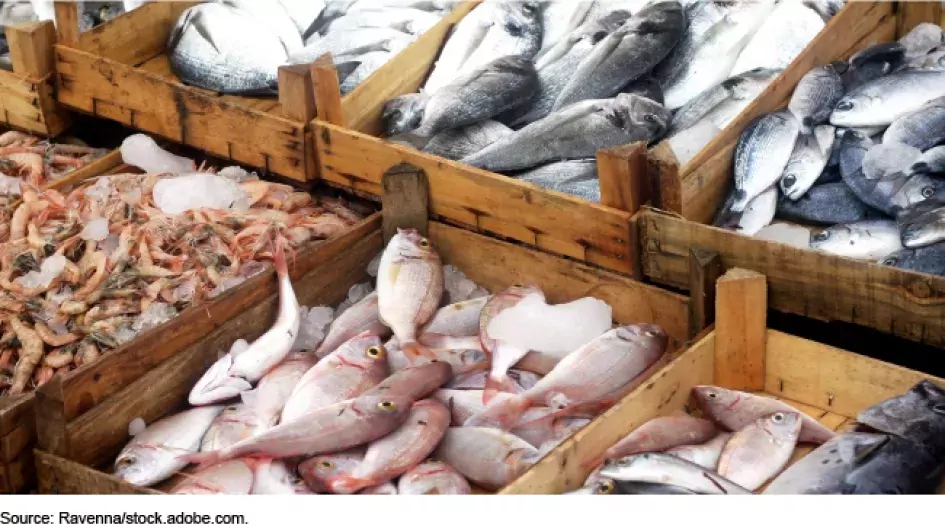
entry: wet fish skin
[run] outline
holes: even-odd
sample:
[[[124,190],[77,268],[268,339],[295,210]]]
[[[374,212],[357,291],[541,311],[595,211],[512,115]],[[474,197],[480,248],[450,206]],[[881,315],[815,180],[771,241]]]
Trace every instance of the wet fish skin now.
[[[595,2],[591,1],[571,2],[547,1],[542,3],[542,24],[543,32],[541,50],[546,49],[563,39],[584,22]]]
[[[241,395],[241,401],[252,409],[254,415],[266,425],[271,426],[276,424],[286,403],[298,383],[307,371],[315,364],[316,360],[313,356],[306,354],[292,354],[278,366],[268,372],[258,383],[254,390],[244,391]]]
[[[706,414],[730,430],[738,431],[761,417],[779,412],[791,412],[801,414],[802,424],[799,441],[821,444],[834,437],[834,432],[821,424],[815,419],[778,400],[714,386],[699,385],[692,388],[692,395]]]
[[[732,72],[736,73],[759,67],[772,68],[787,68],[801,53],[806,47],[825,27],[825,23],[821,16],[801,3],[797,2],[780,2],[755,32],[739,55],[732,68]]]
[[[830,154],[823,151],[817,139],[812,133],[801,133],[798,137],[794,149],[779,181],[780,190],[790,199],[796,201],[802,198],[815,183],[826,167]]]
[[[700,444],[705,442],[714,437],[718,432],[714,423],[710,420],[697,418],[686,415],[658,417],[646,422],[608,449],[604,455],[607,459],[614,459],[638,453],[664,451],[677,446]]]
[[[388,101],[382,111],[382,118],[385,133],[389,136],[398,135],[412,131],[419,127],[424,117],[424,110],[429,100],[429,96],[421,93],[416,93],[399,96]]]
[[[257,495],[289,495],[314,494],[299,476],[294,473],[284,462],[265,457],[253,459],[254,479],[252,494]]]
[[[434,67],[423,88],[425,93],[431,94],[450,83],[458,74],[461,68],[470,56],[482,42],[492,24],[492,18],[498,7],[498,3],[485,2],[477,6],[453,28]]]
[[[906,62],[905,48],[897,42],[881,43],[866,48],[856,53],[848,60],[846,69],[841,74],[846,92],[852,91],[869,82],[891,73],[901,67]]]
[[[242,440],[267,430],[275,423],[273,418],[270,422],[265,422],[259,417],[255,415],[252,409],[243,403],[226,406],[213,422],[207,430],[201,441],[200,451],[210,451],[225,448]]]
[[[871,220],[847,224],[836,225],[811,234],[810,247],[825,252],[854,259],[876,261],[903,248],[899,230],[894,221],[890,220]]]
[[[451,425],[455,427],[460,427],[464,425],[466,421],[474,415],[483,411],[486,406],[483,400],[483,390],[479,389],[449,389],[445,388],[434,391],[433,398],[439,401],[448,407],[451,413]],[[494,399],[504,399],[511,395],[511,393],[501,393]]]
[[[945,276],[945,243],[941,243],[929,246],[913,249],[906,248],[890,255],[882,259],[880,263],[887,266],[928,274],[940,276]]]
[[[378,313],[378,301],[377,292],[375,291],[347,309],[331,323],[324,339],[314,352],[315,356],[322,358],[334,351],[350,339],[364,332],[370,333],[383,337],[389,333],[389,329],[381,323]]]
[[[541,458],[538,450],[523,440],[509,433],[494,428],[478,427],[453,427],[448,429],[440,445],[433,454],[435,458],[448,464],[473,483],[491,490],[498,490],[512,482]]]
[[[945,71],[919,70],[907,70],[894,73],[868,82],[846,93],[833,110],[829,121],[835,126],[854,127],[885,126],[890,125],[899,118],[916,110],[932,100],[945,96]]]
[[[857,421],[874,429],[903,438],[923,448],[932,457],[940,461],[945,454],[945,389],[928,380],[922,380],[914,385],[908,392],[888,399],[860,411],[857,416]]]
[[[910,167],[906,173],[911,176],[918,173],[945,174],[945,144],[931,149],[923,153],[917,161]]]
[[[656,483],[676,486],[702,494],[751,494],[751,492],[715,473],[672,455],[661,453],[648,452],[624,457],[607,462],[600,471],[601,477],[618,481],[630,481]]]
[[[740,137],[735,150],[735,197],[731,210],[735,212],[743,212],[750,201],[769,188],[777,183],[790,159],[799,133],[799,124],[790,112],[782,110],[764,115],[747,127]]]
[[[441,362],[434,362],[428,364],[405,368],[392,374],[374,387],[363,394],[373,394],[390,393],[410,397],[415,401],[426,397],[450,381],[453,377],[452,367],[447,363]]]
[[[479,152],[464,158],[461,162],[492,171],[508,171],[528,169],[554,160],[590,158],[595,156],[598,149],[642,141],[650,142],[658,138],[664,133],[671,118],[668,110],[655,102],[635,95],[621,94],[611,100],[592,100],[579,103],[551,114],[498,141]]]
[[[428,459],[402,475],[398,482],[398,490],[401,495],[458,495],[471,494],[471,487],[464,477],[452,467],[445,463],[434,459]]]
[[[890,434],[887,442],[872,452],[845,477],[840,489],[842,494],[932,494],[941,482],[945,471],[945,466],[941,460],[933,458],[923,451],[922,447],[916,445],[905,439]]]
[[[865,220],[886,218],[884,214],[862,203],[846,184],[842,182],[814,185],[804,196],[795,201],[783,196],[779,200],[777,210],[777,217],[802,223],[809,223],[825,225],[834,225],[846,223],[852,223]]]
[[[802,77],[795,89],[789,104],[788,108],[801,125],[802,133],[809,132],[813,127],[827,122],[834,108],[844,94],[844,89],[842,80],[833,63],[822,66],[816,67]]]
[[[664,99],[662,87],[656,79],[651,75],[646,75],[631,82],[619,92],[638,95],[659,103],[660,105],[664,105]]]
[[[514,56],[529,62],[540,52],[543,32],[541,21],[541,9],[538,2],[530,0],[519,2],[496,3],[493,7],[492,23],[479,44],[463,63],[458,75],[478,69],[502,57]]]
[[[898,216],[897,221],[901,235],[903,247],[911,248],[918,248],[936,244],[945,241],[945,198],[934,198],[902,211]]]
[[[306,484],[313,492],[322,493],[329,493],[331,484],[336,479],[352,472],[364,458],[366,448],[362,447],[342,452],[325,455],[316,455],[301,462],[298,466],[298,470]]]
[[[798,413],[788,412],[778,412],[759,419],[735,433],[726,444],[719,459],[717,470],[719,474],[750,490],[755,490],[784,469],[793,454],[801,427],[802,421]]]
[[[631,481],[616,481],[612,479],[600,479],[584,486],[579,489],[565,493],[575,495],[662,495],[666,494],[673,495],[685,495],[698,494],[690,490],[673,485],[654,483]]]
[[[557,446],[572,434],[578,431],[590,422],[590,419],[573,417],[554,418],[552,411],[544,407],[530,408],[522,417],[511,432],[537,448],[552,448]]]
[[[883,144],[895,142],[911,146],[921,151],[925,151],[945,142],[945,96],[932,100],[915,111],[904,115],[895,120],[883,134]]]
[[[881,179],[898,172],[901,173],[907,170],[922,154],[921,150],[896,140],[891,140],[873,146],[868,150],[862,162],[863,173],[867,179]]]
[[[701,444],[676,446],[665,451],[666,453],[686,460],[710,470],[716,470],[722,452],[726,444],[733,434],[728,432],[722,432],[711,439]]]
[[[511,177],[548,189],[570,194],[592,202],[600,202],[600,189],[597,162],[596,158],[590,158],[548,163],[519,173],[513,173]]]
[[[452,160],[458,160],[475,153],[485,148],[506,136],[513,133],[513,130],[499,122],[492,120],[484,120],[477,123],[462,127],[443,131],[434,136],[423,149],[425,152]]]
[[[221,494],[236,495],[247,495],[252,492],[255,479],[252,463],[252,458],[227,461],[197,472],[173,488],[169,493],[177,495],[217,495]]]
[[[844,478],[853,470],[856,465],[873,451],[888,441],[888,435],[882,434],[847,432],[839,435],[814,450],[790,466],[775,478],[762,494],[840,494]]]
[[[459,337],[475,336],[479,334],[480,328],[480,315],[484,307],[490,299],[490,295],[459,302],[440,308],[429,323],[424,327],[421,336],[421,342],[425,336],[429,338],[431,334]]]
[[[689,101],[674,112],[669,135],[691,128],[702,120],[707,119],[720,129],[724,129],[733,120],[782,72],[776,69],[754,69],[731,77],[714,86],[707,89]]]

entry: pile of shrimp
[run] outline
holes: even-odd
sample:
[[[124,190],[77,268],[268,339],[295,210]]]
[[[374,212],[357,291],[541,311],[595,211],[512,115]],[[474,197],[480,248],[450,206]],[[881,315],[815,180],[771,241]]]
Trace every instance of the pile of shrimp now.
[[[16,177],[22,179],[28,184],[38,187],[50,181],[56,180],[106,154],[107,150],[69,143],[55,143],[18,131],[8,131],[0,135],[0,173],[8,177]]]
[[[264,268],[260,260],[271,260],[273,243],[280,243],[290,250],[310,241],[331,238],[363,219],[338,199],[314,198],[289,186],[256,180],[239,183],[249,199],[250,208],[241,211],[201,209],[174,215],[164,214],[153,202],[152,190],[162,175],[123,174],[99,178],[66,194],[24,185],[21,203],[14,208],[0,208],[0,330],[0,395],[24,393],[48,381],[55,373],[64,373],[96,360],[104,351],[115,348],[141,330],[168,319],[181,310],[233,287]],[[108,235],[103,241],[82,231],[93,221],[103,228],[107,219]],[[46,283],[34,279],[41,274],[54,276]],[[62,268],[43,268],[50,258]],[[152,313],[161,317],[155,322]]]

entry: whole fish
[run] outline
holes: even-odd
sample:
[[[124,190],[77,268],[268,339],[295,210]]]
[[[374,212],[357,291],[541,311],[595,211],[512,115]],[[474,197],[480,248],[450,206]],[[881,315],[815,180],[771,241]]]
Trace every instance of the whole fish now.
[[[452,467],[445,463],[434,459],[428,459],[405,473],[400,478],[397,485],[399,493],[403,495],[462,495],[471,493],[471,487],[464,477]]]
[[[499,11],[499,2],[486,2],[478,5],[454,27],[430,75],[424,84],[423,91],[427,94],[432,94],[450,83],[456,78],[464,64],[480,45],[493,24],[493,18]]]
[[[502,138],[513,133],[513,130],[499,122],[492,120],[483,120],[477,123],[458,128],[445,130],[435,135],[423,148],[425,152],[452,160],[458,160],[477,152],[496,142]]]
[[[494,143],[481,151],[464,158],[461,162],[492,171],[505,171],[526,169],[555,160],[587,158],[594,157],[598,149],[642,141],[650,142],[665,133],[670,117],[669,111],[657,103],[635,95],[621,94],[614,99],[585,101],[555,112]]]
[[[722,452],[725,446],[733,434],[724,432],[717,435],[711,439],[701,444],[695,445],[684,445],[671,448],[665,451],[665,453],[684,459],[697,465],[710,470],[716,470]]]
[[[779,199],[777,209],[777,217],[802,223],[809,223],[825,225],[834,225],[857,222],[870,219],[884,219],[884,214],[862,203],[844,182],[814,185],[806,194],[795,201],[785,197]]]
[[[356,336],[366,332],[382,337],[389,333],[389,329],[381,323],[378,311],[378,293],[374,291],[347,309],[332,322],[323,340],[314,353],[320,359],[333,352],[346,342]]]
[[[693,388],[692,393],[703,411],[730,430],[738,431],[760,418],[779,412],[787,412],[798,413],[803,421],[798,441],[803,442],[822,443],[832,438],[834,433],[815,419],[778,400],[743,392],[725,389],[720,387],[699,385]]]
[[[382,322],[389,326],[400,343],[401,349],[411,360],[416,360],[423,351],[416,338],[418,330],[433,318],[443,292],[443,267],[439,256],[428,240],[412,229],[398,229],[397,233],[389,242],[382,256],[378,272],[377,285],[379,312]]]
[[[941,243],[929,246],[913,249],[905,248],[886,257],[880,262],[884,265],[938,276],[945,276],[945,243]]]
[[[599,473],[604,478],[619,481],[628,481],[654,483],[676,486],[701,494],[751,494],[751,492],[714,472],[669,454],[647,452],[623,457],[604,465]]]
[[[937,24],[924,22],[917,25],[906,35],[899,39],[899,43],[904,47],[907,57],[914,57],[926,54],[933,49],[943,44],[943,29]]]
[[[732,210],[732,206],[735,202],[737,197],[737,189],[732,193],[719,213],[714,224],[740,233],[752,236],[766,227],[773,221],[776,211],[779,196],[777,186],[772,186],[751,200],[742,212],[736,212]]]
[[[400,349],[396,340],[391,340],[386,346],[388,353],[390,372],[395,373],[416,365],[422,366],[434,362],[443,362],[450,365],[454,379],[469,373],[488,370],[490,363],[489,357],[479,349],[427,349],[426,353],[428,357],[423,359],[412,359]]]
[[[930,149],[922,154],[912,165],[906,172],[909,176],[920,173],[941,174],[945,174],[945,145]]]
[[[891,73],[904,64],[906,60],[905,49],[902,45],[896,42],[880,43],[866,48],[854,54],[847,62],[847,67],[844,71],[840,71],[846,92],[852,91],[869,82]]]
[[[824,29],[825,23],[822,17],[799,1],[780,2],[760,26],[742,50],[732,68],[733,74],[757,68],[787,68],[816,36]]]
[[[210,451],[225,448],[268,429],[275,424],[274,418],[269,422],[264,421],[261,417],[257,416],[251,408],[245,404],[236,404],[225,407],[209,427],[202,439],[200,446],[200,451]]]
[[[610,406],[641,383],[640,377],[659,361],[666,349],[668,339],[666,333],[656,325],[640,324],[614,329],[602,335],[570,354],[532,388],[521,394],[499,401],[492,402],[486,410],[467,421],[466,426],[496,426],[506,428],[514,426],[530,406],[543,405],[550,407],[556,416],[566,416],[575,409],[591,407],[603,408]]]
[[[781,70],[773,69],[756,69],[733,76],[707,89],[690,100],[674,112],[670,131],[671,135],[693,127],[701,121],[707,120],[720,129],[724,129],[780,74]]]
[[[456,303],[440,308],[431,320],[423,329],[420,336],[422,341],[431,341],[437,336],[463,337],[478,336],[480,329],[480,314],[491,297],[485,296]]]
[[[458,376],[446,384],[445,388],[449,389],[470,390],[486,390],[491,370],[487,370],[468,372]],[[535,386],[542,376],[517,369],[513,369],[507,372],[508,378],[508,393],[519,394]],[[493,393],[486,393],[490,398]],[[491,397],[490,399],[485,402],[491,401]]]
[[[612,494],[619,495],[695,495],[697,493],[685,488],[667,484],[654,483],[631,481],[617,481],[610,479],[603,479],[591,486],[583,488],[588,490],[587,494],[602,495]],[[575,491],[568,494],[575,494]]]
[[[529,100],[537,90],[538,86],[537,74],[531,61],[517,56],[504,56],[496,59],[459,77],[433,94],[426,105],[423,118],[420,125],[412,134],[422,137],[430,137],[442,131],[467,126],[494,117],[504,111],[515,107]]]
[[[869,454],[846,475],[839,491],[844,494],[932,494],[942,481],[945,467],[940,457],[934,458],[925,453],[922,447],[894,435],[889,435],[887,442]]]
[[[298,466],[299,473],[306,484],[313,492],[322,493],[331,493],[331,487],[336,479],[347,475],[354,471],[364,458],[365,448],[357,448],[352,450],[325,455],[316,455],[301,462]]]
[[[903,248],[900,232],[895,222],[891,220],[870,220],[836,225],[811,234],[810,247],[817,250],[854,259],[877,261]]]
[[[252,494],[257,495],[282,495],[315,494],[305,484],[303,480],[288,468],[284,462],[265,457],[261,457],[254,460],[254,480]]]
[[[451,367],[448,363],[434,362],[428,364],[412,367],[407,367],[392,374],[374,387],[363,394],[379,394],[388,393],[410,397],[415,401],[426,397],[454,378]]]
[[[932,100],[945,96],[945,71],[915,70],[907,70],[894,73],[868,82],[846,93],[833,110],[829,121],[835,126],[854,127],[887,126],[903,116],[917,110]]]
[[[227,461],[196,472],[169,491],[170,494],[189,495],[216,495],[220,494],[237,495],[247,495],[252,493],[255,477],[252,458]]]
[[[485,410],[486,406],[483,399],[483,390],[479,389],[439,389],[433,393],[433,398],[447,406],[451,414],[451,426],[463,426],[467,420],[476,414]],[[499,393],[494,399],[498,400],[506,398],[512,393]]]
[[[925,151],[940,144],[945,142],[945,97],[934,99],[913,112],[904,115],[895,120],[883,134],[883,144],[895,142],[911,146],[921,151]]]
[[[487,489],[498,490],[512,482],[540,459],[539,451],[523,440],[511,434],[498,429],[482,427],[453,427],[448,429],[442,441],[434,453],[435,458],[446,463],[472,482]]]
[[[567,84],[561,91],[552,110],[557,111],[586,100],[609,98],[618,93],[621,88],[650,71],[666,57],[682,37],[685,27],[685,17],[681,4],[673,0],[651,4],[636,13],[622,26],[599,42],[580,64]]]
[[[763,494],[840,494],[844,478],[851,472],[858,462],[863,460],[870,453],[888,441],[888,435],[880,434],[848,432],[837,436],[811,452],[790,466],[775,478],[765,490]]]
[[[517,284],[492,296],[484,306],[480,314],[479,325],[479,339],[484,351],[491,357],[491,369],[487,378],[483,397],[484,403],[488,403],[498,392],[515,392],[514,384],[508,374],[509,370],[523,357],[527,354],[528,350],[508,342],[495,339],[489,336],[488,328],[493,319],[504,311],[515,307],[525,298],[532,295],[537,296],[544,300],[544,295],[538,286]]]
[[[857,421],[876,430],[903,438],[921,447],[931,456],[940,461],[945,455],[945,403],[945,389],[928,380],[922,380],[916,384],[906,393],[886,400],[862,410],[857,414]]]
[[[544,50],[551,47],[560,40],[563,39],[584,22],[595,2],[591,1],[580,1],[576,2],[551,0],[543,2],[542,23],[543,32],[541,49]]]
[[[357,66],[348,73],[342,76],[342,71],[339,67],[340,89],[342,96],[347,95],[380,69],[409,45],[409,42],[401,40],[389,41],[382,50],[361,54],[348,54],[336,56],[336,64],[349,64],[356,63]]]
[[[458,75],[478,69],[502,57],[515,56],[530,62],[540,50],[542,41],[541,8],[537,1],[527,0],[520,2],[508,2],[496,3],[493,7],[491,24],[481,41],[475,49],[463,63]],[[439,87],[434,93],[440,91]]]
[[[717,433],[714,423],[710,420],[697,418],[684,414],[676,416],[658,417],[646,422],[608,449],[604,455],[606,458],[613,459],[638,453],[662,451],[678,446],[685,445],[701,444],[714,437]]]
[[[184,456],[190,462],[210,464],[249,455],[263,455],[275,458],[331,453],[353,448],[387,435],[404,422],[413,403],[409,398],[390,395],[371,395],[345,401],[306,414],[291,422],[283,423],[262,433],[222,450]]]
[[[778,412],[759,419],[735,433],[726,444],[720,456],[717,470],[719,474],[750,490],[755,490],[784,469],[793,454],[801,427],[802,421],[798,413],[788,412]]]
[[[592,202],[600,202],[600,188],[596,158],[588,158],[549,163],[518,173],[511,175],[513,178],[548,189],[576,196]]]
[[[313,356],[304,354],[291,355],[279,365],[267,373],[259,382],[254,390],[244,391],[241,395],[242,402],[250,408],[255,416],[268,426],[277,424],[287,401],[306,372],[314,366],[315,360]]]
[[[511,432],[537,448],[554,448],[566,439],[589,423],[591,419],[575,417],[554,418],[551,411],[547,408],[531,408],[525,413]]]
[[[829,152],[825,151],[812,131],[808,133],[801,133],[797,138],[794,149],[780,178],[779,185],[781,190],[789,199],[796,201],[802,198],[816,182],[826,167],[829,159]]]
[[[386,482],[399,476],[416,466],[429,456],[440,442],[450,425],[450,413],[444,405],[434,400],[422,400],[415,403],[403,424],[388,435],[374,441],[369,444],[363,461],[348,475],[336,478],[331,486],[332,491],[338,493],[351,493]]]
[[[357,397],[382,382],[389,374],[383,343],[378,336],[365,332],[349,340],[332,353],[321,360],[303,375],[286,402],[282,411],[280,423],[293,422],[308,413],[339,402]]]
[[[910,248],[918,248],[936,244],[945,240],[945,199],[937,197],[916,205],[901,212],[898,216],[897,221],[903,246]]]
[[[424,110],[429,100],[429,94],[418,93],[401,95],[386,102],[382,111],[382,121],[384,125],[384,132],[389,136],[398,135],[412,131],[419,127],[424,117]]]
[[[515,368],[543,376],[551,372],[554,368],[569,353],[546,353],[531,351],[518,363],[516,364]]]
[[[142,432],[135,434],[131,441],[124,447],[115,460],[114,473],[119,479],[138,486],[147,487],[162,482],[184,468],[188,463],[180,457],[199,449],[201,441],[215,419],[222,410],[224,406],[207,406],[194,408],[164,418],[146,427]]]
[[[881,179],[893,174],[906,171],[921,157],[922,153],[919,149],[895,140],[891,140],[873,146],[868,150],[862,161],[862,167],[864,175],[867,179]]]
[[[844,86],[836,65],[830,64],[816,67],[803,76],[796,86],[787,109],[792,113],[801,125],[801,131],[805,133],[810,132],[814,126],[823,124],[828,121],[833,110],[844,94]]]
[[[790,112],[782,110],[764,115],[747,127],[740,137],[735,149],[735,199],[732,206],[733,212],[742,212],[754,198],[777,183],[790,159],[799,133],[799,124]]]

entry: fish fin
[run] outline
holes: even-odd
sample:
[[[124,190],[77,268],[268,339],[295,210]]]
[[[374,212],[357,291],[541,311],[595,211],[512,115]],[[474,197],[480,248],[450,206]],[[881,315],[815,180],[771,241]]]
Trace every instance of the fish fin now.
[[[146,422],[141,418],[139,417],[134,419],[129,423],[128,430],[129,436],[133,438],[146,430]]]
[[[209,45],[213,47],[216,52],[222,55],[223,53],[217,46],[211,34],[212,33],[208,25],[204,23],[203,15],[200,11],[189,19],[190,25],[192,27],[204,38]]]
[[[353,494],[358,491],[376,485],[376,482],[356,477],[349,474],[344,474],[329,480],[329,489],[332,493],[339,494]]]
[[[515,384],[512,379],[508,374],[497,375],[489,374],[486,379],[482,401],[484,405],[489,403],[501,392],[516,394],[518,391]]]
[[[415,341],[411,341],[403,344],[401,347],[402,352],[406,355],[411,364],[419,358],[425,358],[436,359],[436,356],[434,352],[425,346]]]
[[[748,205],[749,199],[746,191],[737,189],[735,190],[733,195],[734,199],[733,203],[730,209],[733,212],[742,213]]]
[[[483,411],[472,416],[463,425],[467,427],[490,427],[499,428],[508,431],[517,424],[518,421],[532,404],[530,400],[520,395],[514,395],[498,402],[494,402]]]

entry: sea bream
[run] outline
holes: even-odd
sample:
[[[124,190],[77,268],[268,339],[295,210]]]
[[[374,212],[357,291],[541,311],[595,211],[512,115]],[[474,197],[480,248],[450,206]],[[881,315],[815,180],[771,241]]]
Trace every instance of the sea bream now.
[[[397,485],[399,494],[406,495],[459,495],[471,493],[471,487],[464,477],[448,464],[435,459],[428,459],[405,473],[400,478]]]
[[[607,450],[604,457],[612,459],[639,453],[658,451],[662,451],[683,445],[692,445],[704,443],[715,436],[718,431],[711,420],[696,418],[685,414],[677,416],[658,417],[645,422]]]
[[[540,459],[541,455],[537,449],[518,437],[498,429],[483,427],[453,427],[448,429],[441,443],[433,454],[435,458],[448,464],[472,482],[487,489],[498,490],[512,482]]]
[[[727,442],[720,456],[717,468],[719,474],[750,490],[755,490],[782,471],[793,454],[801,428],[802,421],[798,413],[788,411],[771,414],[758,419],[735,433]]]
[[[748,126],[739,138],[735,152],[735,199],[731,209],[735,212],[742,212],[754,198],[777,183],[790,159],[799,133],[799,124],[790,112],[782,110],[764,115]]]
[[[850,432],[841,434],[817,448],[790,466],[775,478],[765,490],[763,494],[840,494],[844,478],[852,471],[858,462],[863,460],[868,454],[888,441],[889,436],[884,434]]]
[[[829,119],[834,126],[851,127],[887,126],[899,118],[920,108],[932,100],[945,96],[945,71],[923,70],[903,70],[871,81],[847,93],[837,104]]]
[[[362,333],[367,332],[382,336],[389,334],[389,329],[381,323],[378,313],[378,301],[377,292],[374,291],[341,313],[331,324],[324,338],[314,353],[318,358],[322,358],[333,352],[343,344],[352,338]]]

